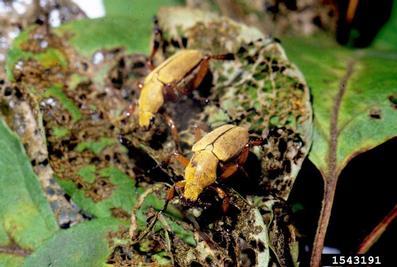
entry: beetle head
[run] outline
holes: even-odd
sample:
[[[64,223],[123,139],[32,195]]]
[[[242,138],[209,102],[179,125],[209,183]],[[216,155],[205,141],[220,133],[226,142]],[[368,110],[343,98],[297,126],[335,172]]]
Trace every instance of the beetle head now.
[[[194,202],[197,201],[198,197],[203,190],[204,189],[200,187],[195,185],[190,185],[186,187],[185,188],[183,195],[186,200]]]
[[[139,123],[140,127],[149,128],[154,122],[154,114],[150,112],[146,111],[140,111],[139,114]]]

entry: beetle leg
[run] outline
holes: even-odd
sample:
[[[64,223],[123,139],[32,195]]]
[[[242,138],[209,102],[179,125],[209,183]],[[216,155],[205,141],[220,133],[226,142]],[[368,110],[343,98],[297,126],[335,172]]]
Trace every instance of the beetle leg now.
[[[248,157],[249,153],[249,144],[247,144],[242,150],[240,154],[237,159],[234,162],[224,165],[222,173],[219,178],[223,180],[228,178],[237,172],[237,170],[239,170],[243,172],[247,177],[248,175],[242,167],[246,161]]]
[[[228,210],[230,206],[230,199],[226,192],[218,186],[211,186],[210,188],[214,190],[222,200],[222,210],[224,214],[227,213]]]
[[[249,153],[249,143],[245,145],[241,152],[241,153],[237,159],[237,164],[240,166],[242,166],[247,160]]]
[[[176,88],[176,82],[170,82],[172,83],[165,84],[163,88],[163,95],[165,100],[168,101],[176,101],[179,97],[180,95]],[[184,91],[183,93],[185,93]]]
[[[193,81],[192,86],[193,89],[196,89],[201,83],[208,71],[209,65],[209,60],[212,58],[209,56],[205,56],[204,58],[199,65],[197,74],[196,75]]]
[[[172,187],[168,189],[166,197],[166,201],[164,206],[162,210],[163,211],[165,211],[167,208],[170,201],[175,197],[175,193],[177,189],[183,189],[185,186],[185,182],[184,180],[182,181],[176,182]]]
[[[252,146],[259,146],[263,144],[263,140],[264,139],[260,138],[258,139],[250,140],[244,147],[241,152],[240,154],[234,163],[231,163],[224,166],[223,171],[220,177],[222,179],[226,179],[233,175],[237,170],[239,170],[244,173],[244,175],[248,177],[247,173],[242,166],[243,166],[246,161],[247,161],[249,153],[249,148]]]
[[[220,60],[230,60],[234,59],[234,55],[231,53],[227,53],[229,54],[215,55],[208,55],[204,57],[200,64],[198,68],[199,68],[195,78],[193,81],[192,88],[195,89],[199,86],[204,78],[208,71],[209,66],[209,62],[211,59]]]
[[[194,80],[193,81],[192,88],[195,89],[199,86],[204,78],[208,71],[209,66],[209,62],[211,59],[220,60],[230,60],[234,59],[234,55],[231,53],[227,53],[229,54],[215,55],[209,55],[205,56],[199,65],[198,70],[198,71]]]
[[[204,126],[202,123],[201,125],[197,125],[193,126],[194,136],[195,142],[199,141],[204,135],[207,132],[203,129],[204,127]]]
[[[182,155],[177,152],[175,152],[172,154],[172,158],[173,157],[185,168],[186,168],[190,161],[189,160],[189,159]]]
[[[234,60],[235,58],[234,54],[232,53],[228,53],[226,54],[214,55],[208,56],[211,58],[209,59],[222,60]]]
[[[152,50],[147,62],[147,64],[150,70],[152,70],[155,68],[153,62],[154,57],[156,54],[163,40],[162,32],[158,24],[158,21],[156,17],[154,19],[154,36]]]
[[[228,178],[234,174],[235,174],[239,167],[239,165],[235,163],[231,163],[224,166],[221,174],[219,178],[222,180],[224,180]]]
[[[167,199],[168,201],[172,200],[175,196],[175,192],[178,188],[179,191],[179,189],[183,189],[185,186],[186,182],[183,180],[184,181],[179,181],[177,182],[168,190],[167,195]]]
[[[171,131],[172,139],[174,140],[177,151],[180,151],[179,136],[178,131],[175,124],[174,120],[168,115],[167,114],[163,114],[164,117],[167,124]]]
[[[250,140],[248,143],[248,144],[250,147],[255,146],[261,146],[264,142],[263,138],[257,138],[259,139]]]

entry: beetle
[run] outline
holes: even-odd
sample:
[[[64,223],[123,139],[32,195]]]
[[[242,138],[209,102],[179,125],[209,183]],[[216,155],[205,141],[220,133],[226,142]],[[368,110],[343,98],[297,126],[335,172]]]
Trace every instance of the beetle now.
[[[185,168],[184,180],[176,183],[169,191],[167,195],[167,201],[171,200],[174,194],[175,188],[183,189],[183,197],[187,200],[192,201],[196,201],[204,189],[211,186],[218,194],[223,201],[222,209],[226,212],[228,205],[228,199],[225,192],[221,188],[212,185],[217,181],[218,166],[221,170],[219,179],[223,180],[228,178],[234,174],[246,161],[249,154],[249,150],[251,146],[263,145],[263,138],[252,140],[250,139],[248,130],[242,127],[230,124],[226,124],[217,128],[205,135],[192,146],[193,157],[189,160],[179,154],[174,154],[176,158]]]
[[[222,60],[233,59],[234,55],[230,53],[221,55],[209,55],[200,50],[188,49],[184,49],[179,51],[150,72],[143,82],[142,88],[138,102],[138,109],[139,123],[140,127],[149,127],[155,115],[160,109],[166,100],[171,100],[175,101],[183,95],[187,94],[193,90],[199,87],[209,69],[209,63],[211,59]]]

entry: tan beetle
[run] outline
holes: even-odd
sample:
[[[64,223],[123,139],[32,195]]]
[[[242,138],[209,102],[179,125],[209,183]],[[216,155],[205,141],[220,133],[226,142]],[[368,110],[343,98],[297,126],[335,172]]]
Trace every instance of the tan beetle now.
[[[220,179],[225,179],[231,176],[244,164],[248,157],[250,147],[264,144],[261,138],[254,140],[249,140],[249,134],[247,129],[230,124],[226,124],[208,133],[193,145],[192,150],[194,153],[190,161],[181,155],[177,154],[175,156],[177,160],[185,166],[185,171],[184,180],[176,183],[173,188],[169,191],[167,198],[169,200],[173,198],[175,188],[183,188],[183,197],[188,200],[192,201],[196,201],[203,190],[216,182],[218,175],[218,167],[220,167]],[[217,186],[213,187],[223,201],[223,209],[227,211],[228,203],[228,199],[222,189]]]
[[[139,125],[142,127],[149,127],[151,122],[166,100],[176,100],[181,96],[187,94],[199,86],[207,73],[209,68],[209,62],[211,59],[224,60],[234,58],[233,54],[215,55],[208,55],[201,51],[190,49],[184,49],[169,58],[153,70],[145,79],[142,88],[138,103],[139,115]]]

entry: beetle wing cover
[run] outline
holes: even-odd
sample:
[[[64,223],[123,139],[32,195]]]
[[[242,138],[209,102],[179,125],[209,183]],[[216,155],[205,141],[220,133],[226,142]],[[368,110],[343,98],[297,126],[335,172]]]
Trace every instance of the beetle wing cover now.
[[[217,128],[205,135],[198,141],[193,145],[192,150],[193,152],[197,152],[198,151],[203,150],[209,145],[213,144],[216,139],[217,139],[226,132],[228,131],[235,126],[230,124],[226,124]]]
[[[162,82],[166,84],[170,83],[174,81],[179,81],[192,71],[200,63],[204,56],[202,52],[198,50],[181,50],[174,55],[169,58],[152,72],[158,72],[158,79]]]
[[[214,145],[212,152],[216,155],[218,159],[222,161],[226,161],[237,155],[249,141],[249,134],[246,129],[241,127],[235,126],[235,127],[226,132],[222,135],[214,142],[213,147]]]

